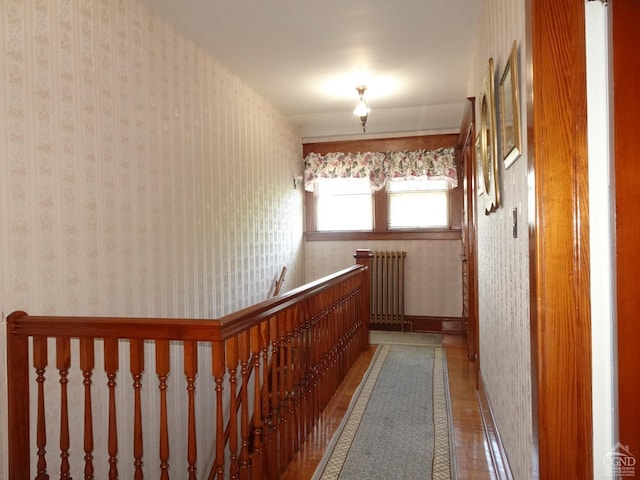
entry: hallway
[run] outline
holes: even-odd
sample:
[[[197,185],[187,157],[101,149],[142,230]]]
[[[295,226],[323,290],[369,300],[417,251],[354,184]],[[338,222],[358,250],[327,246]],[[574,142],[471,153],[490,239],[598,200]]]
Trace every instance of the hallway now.
[[[464,337],[456,335],[443,335],[443,347],[446,351],[454,431],[457,478],[467,480],[496,479],[490,463],[490,456],[484,433],[475,391],[475,376],[472,364],[466,359]],[[329,404],[313,433],[305,442],[296,457],[281,478],[285,480],[297,480],[310,479],[322,457],[325,449],[348,407],[352,396],[367,368],[377,346],[372,345],[368,353],[363,353],[342,384]]]

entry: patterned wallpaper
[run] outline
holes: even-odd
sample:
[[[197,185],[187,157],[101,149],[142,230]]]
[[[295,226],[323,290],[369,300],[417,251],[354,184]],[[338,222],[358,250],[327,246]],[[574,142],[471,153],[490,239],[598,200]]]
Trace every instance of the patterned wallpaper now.
[[[475,44],[474,59],[469,84],[469,95],[479,98],[489,58],[493,57],[495,64],[495,83],[499,83],[514,40],[518,42],[520,59],[519,68],[521,99],[521,114],[524,154],[507,170],[500,161],[500,182],[501,206],[496,212],[486,216],[480,213],[478,221],[480,337],[480,362],[482,374],[514,478],[527,479],[534,477],[531,387],[531,372],[529,322],[529,271],[527,155],[526,150],[526,105],[524,92],[525,18],[525,0],[485,0]],[[518,238],[512,238],[511,212],[514,207],[518,213]]]
[[[405,279],[405,313],[409,315],[424,316],[461,317],[462,310],[461,247],[461,240],[433,240],[429,241],[320,241],[306,242],[305,251],[305,271],[307,282],[355,264],[353,256],[356,250],[360,248],[375,250],[402,250],[407,252]]]
[[[217,317],[267,298],[283,265],[288,267],[285,290],[303,283],[302,189],[293,190],[292,177],[301,174],[301,140],[286,119],[259,95],[204,52],[133,0],[3,0],[0,4],[0,188],[0,306],[2,313],[0,351],[5,352],[4,319],[9,312],[19,309],[38,314]],[[4,353],[0,360],[0,412],[6,412]],[[0,456],[6,452],[6,417],[0,414]],[[0,478],[6,478],[6,458],[0,457]]]

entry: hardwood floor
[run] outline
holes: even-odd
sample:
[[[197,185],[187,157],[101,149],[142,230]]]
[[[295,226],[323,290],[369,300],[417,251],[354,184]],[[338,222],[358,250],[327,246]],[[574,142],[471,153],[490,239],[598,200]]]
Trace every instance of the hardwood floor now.
[[[443,346],[446,350],[455,442],[458,480],[476,480],[497,478],[491,466],[488,446],[484,433],[475,391],[475,373],[472,365],[467,359],[462,335],[443,335]],[[316,427],[304,443],[286,472],[280,477],[284,480],[299,480],[310,479],[322,457],[326,448],[349,405],[352,396],[368,367],[376,348],[373,344],[369,351],[362,354],[341,385],[326,409]]]
[[[483,428],[478,401],[476,395],[476,377],[474,365],[467,360],[466,349],[463,335],[443,335],[443,346],[446,351],[455,443],[457,476],[460,480],[493,479],[497,478],[492,466],[490,450]]]

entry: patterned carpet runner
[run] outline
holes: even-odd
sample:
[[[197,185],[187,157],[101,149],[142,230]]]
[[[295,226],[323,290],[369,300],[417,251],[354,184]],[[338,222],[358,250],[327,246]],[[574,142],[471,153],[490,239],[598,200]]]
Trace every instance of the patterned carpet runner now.
[[[380,344],[370,366],[352,400],[350,407],[314,475],[313,480],[352,479],[455,479],[452,433],[450,422],[450,410],[446,372],[446,360],[439,335],[372,331],[371,342]]]

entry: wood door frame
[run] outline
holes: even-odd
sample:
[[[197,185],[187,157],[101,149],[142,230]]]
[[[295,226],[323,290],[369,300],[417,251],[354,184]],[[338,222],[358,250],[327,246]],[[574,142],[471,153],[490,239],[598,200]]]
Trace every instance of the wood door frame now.
[[[477,375],[479,371],[480,353],[479,348],[478,281],[477,274],[478,270],[477,231],[477,194],[475,144],[475,97],[468,97],[465,106],[461,127],[458,147],[459,161],[463,186],[463,212],[461,222],[462,234],[464,238],[464,260],[466,262],[468,315],[469,332],[464,332],[470,334],[471,338],[466,338],[468,359],[475,362],[475,370]],[[476,388],[478,386],[478,378],[476,377]]]
[[[640,361],[640,325],[637,320],[640,304],[638,276],[640,265],[637,243],[640,236],[640,189],[640,171],[637,166],[637,119],[640,108],[640,95],[637,84],[637,79],[640,72],[640,57],[633,53],[639,42],[640,6],[636,0],[616,0],[611,2],[612,55],[613,61],[613,119],[616,219],[616,279],[618,392],[619,442],[626,446],[636,460],[640,460],[640,417],[637,406],[640,395],[640,376],[637,372]],[[636,475],[640,475],[640,466],[636,466]]]
[[[527,90],[527,149],[530,190],[529,240],[530,244],[530,316],[534,451],[535,469],[540,478],[592,479],[593,461],[590,284],[586,92],[585,0],[526,0],[527,62],[525,66]]]

